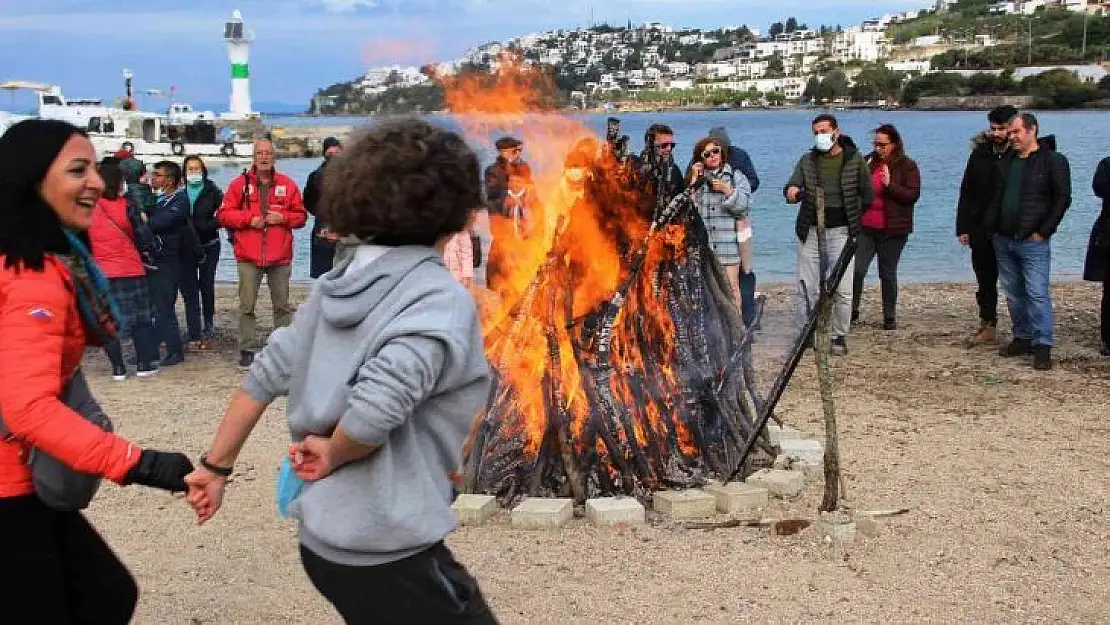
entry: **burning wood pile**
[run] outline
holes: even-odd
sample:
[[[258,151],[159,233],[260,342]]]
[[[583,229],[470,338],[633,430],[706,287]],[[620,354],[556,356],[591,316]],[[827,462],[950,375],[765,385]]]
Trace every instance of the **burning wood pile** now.
[[[752,336],[745,330],[724,270],[709,250],[706,232],[688,191],[670,198],[659,192],[659,168],[637,165],[569,118],[544,115],[521,121],[530,160],[540,161],[534,190],[539,197],[524,234],[499,237],[494,226],[498,256],[506,259],[493,304],[482,307],[487,352],[496,376],[486,411],[477,417],[465,452],[464,491],[494,494],[504,502],[526,495],[571,497],[580,502],[591,497],[626,494],[644,498],[654,490],[702,485],[710,477],[726,478],[739,466],[756,441],[765,400],[757,390],[750,352]],[[454,112],[488,111],[491,103],[502,116],[467,115],[459,118],[468,136],[488,141],[490,123],[502,123],[527,94],[488,88],[470,90],[457,82],[446,92]]]

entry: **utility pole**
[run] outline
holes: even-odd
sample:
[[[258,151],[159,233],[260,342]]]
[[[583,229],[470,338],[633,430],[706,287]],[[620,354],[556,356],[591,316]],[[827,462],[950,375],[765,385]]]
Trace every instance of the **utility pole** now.
[[[1032,26],[1033,20],[1032,16],[1029,17],[1028,36],[1028,42],[1027,63],[1028,67],[1032,65]]]
[[[1082,42],[1081,63],[1085,61],[1085,56],[1087,44],[1087,38],[1088,22],[1090,13],[1087,9],[1087,7],[1084,7],[1084,11],[1083,32]]]

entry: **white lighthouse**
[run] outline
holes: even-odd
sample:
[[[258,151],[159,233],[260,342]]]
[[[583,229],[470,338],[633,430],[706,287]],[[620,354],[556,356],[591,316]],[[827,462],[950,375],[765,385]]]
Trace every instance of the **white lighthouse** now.
[[[232,85],[228,118],[243,119],[255,116],[251,103],[249,84],[249,69],[248,65],[250,45],[252,38],[249,32],[245,30],[240,10],[234,10],[231,18],[226,22],[224,37],[228,47],[228,55],[231,67]]]

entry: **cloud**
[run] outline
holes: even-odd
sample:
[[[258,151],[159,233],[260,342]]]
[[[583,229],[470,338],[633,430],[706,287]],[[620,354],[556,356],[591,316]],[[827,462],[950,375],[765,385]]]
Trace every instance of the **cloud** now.
[[[380,3],[376,0],[317,0],[327,11],[338,13],[350,13],[363,8],[371,9],[378,7]]]

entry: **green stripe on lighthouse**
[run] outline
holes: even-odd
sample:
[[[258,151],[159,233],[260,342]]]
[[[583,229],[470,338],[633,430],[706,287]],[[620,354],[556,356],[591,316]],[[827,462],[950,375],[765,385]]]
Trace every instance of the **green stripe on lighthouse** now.
[[[249,77],[248,65],[245,63],[233,63],[231,66],[232,78],[235,79],[241,78],[245,79]]]

